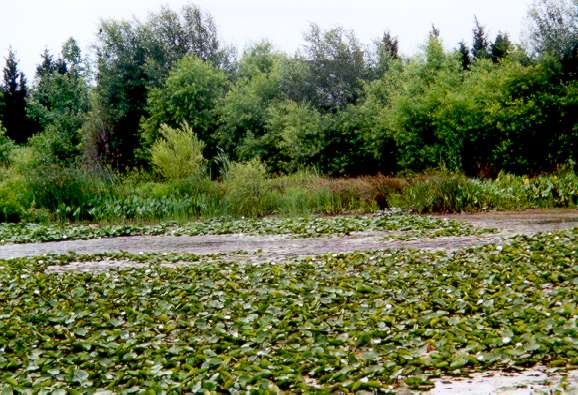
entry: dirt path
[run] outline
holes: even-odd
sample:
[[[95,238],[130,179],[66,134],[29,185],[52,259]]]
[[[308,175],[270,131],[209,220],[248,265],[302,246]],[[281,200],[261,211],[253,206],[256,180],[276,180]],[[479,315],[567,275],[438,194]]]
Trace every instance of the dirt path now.
[[[457,237],[443,237],[431,239],[403,240],[391,240],[392,232],[357,232],[347,236],[339,236],[302,239],[293,238],[289,235],[259,236],[238,234],[232,235],[200,236],[143,236],[103,239],[62,241],[42,243],[16,244],[0,246],[0,259],[49,254],[62,254],[70,252],[81,254],[91,254],[115,252],[144,253],[162,253],[223,254],[235,257],[240,253],[249,254],[252,261],[283,261],[300,257],[330,253],[340,253],[390,248],[406,248],[454,250],[466,247],[492,243],[503,243],[515,236],[578,226],[578,210],[527,210],[515,212],[506,212],[454,215],[444,216],[461,221],[465,221],[480,227],[493,227],[499,229],[498,233],[481,236]]]

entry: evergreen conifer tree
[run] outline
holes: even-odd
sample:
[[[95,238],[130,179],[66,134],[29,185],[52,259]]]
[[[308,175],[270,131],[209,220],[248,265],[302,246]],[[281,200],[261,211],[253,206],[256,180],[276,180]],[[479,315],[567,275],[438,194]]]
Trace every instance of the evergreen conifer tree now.
[[[458,50],[460,54],[460,59],[463,70],[469,70],[472,61],[470,55],[469,50],[464,41],[461,41],[459,44]]]
[[[2,117],[2,121],[7,132],[7,136],[18,143],[25,143],[29,137],[33,134],[34,130],[33,124],[28,119],[26,113],[26,101],[27,93],[26,79],[23,73],[18,70],[18,64],[15,52],[10,48],[3,72],[3,82],[1,87],[4,98],[4,105]]]
[[[471,48],[472,55],[474,60],[489,58],[490,56],[489,42],[488,42],[484,28],[480,24],[477,18],[478,17],[474,17],[475,21],[475,25],[473,30],[473,34],[472,49]]]
[[[512,48],[512,44],[509,39],[507,34],[499,32],[496,37],[494,42],[491,46],[491,51],[490,55],[493,62],[496,63],[508,55]]]

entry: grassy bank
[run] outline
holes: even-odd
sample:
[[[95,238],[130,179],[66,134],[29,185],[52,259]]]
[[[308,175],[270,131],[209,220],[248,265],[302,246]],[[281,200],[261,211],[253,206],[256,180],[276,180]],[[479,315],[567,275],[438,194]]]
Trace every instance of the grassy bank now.
[[[271,177],[253,161],[239,166],[237,171],[221,180],[210,180],[205,177],[194,177],[176,180],[160,181],[149,174],[137,173],[121,176],[102,171],[87,171],[77,168],[37,168],[29,173],[16,168],[0,168],[0,222],[41,222],[154,223],[166,221],[186,222],[202,218],[228,217],[233,218],[276,215],[284,217],[306,216],[315,214],[368,213],[391,207],[410,209],[422,213],[536,208],[575,207],[578,203],[578,177],[575,172],[565,171],[531,178],[502,174],[495,179],[471,179],[459,174],[437,173],[407,177],[389,177],[379,176],[342,179],[326,178],[311,172],[299,172],[289,176]]]

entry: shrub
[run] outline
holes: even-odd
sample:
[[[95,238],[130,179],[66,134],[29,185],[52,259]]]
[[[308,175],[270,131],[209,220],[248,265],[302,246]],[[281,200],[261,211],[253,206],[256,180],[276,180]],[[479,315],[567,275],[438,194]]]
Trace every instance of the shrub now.
[[[151,151],[152,155],[152,162],[159,174],[168,179],[180,179],[190,177],[196,177],[201,178],[204,173],[206,162],[203,156],[204,143],[199,140],[188,124],[184,123],[180,129],[175,129],[163,124],[160,129],[162,137],[154,143]]]
[[[266,195],[270,189],[265,166],[259,159],[253,159],[249,161],[242,163],[235,162],[231,163],[224,176],[225,199],[230,209],[233,214],[251,216],[259,216],[267,214],[271,211],[265,200]]]
[[[578,203],[578,177],[573,171],[563,170],[554,174],[530,178],[526,176],[517,176],[501,172],[495,180],[489,179],[485,180],[473,179],[457,174],[437,174],[415,179],[399,193],[392,196],[391,201],[396,206],[407,208],[412,208],[421,213],[432,212],[457,212],[496,209],[500,210],[532,208],[576,207]]]
[[[21,201],[21,198],[18,194],[18,190],[14,188],[14,179],[9,182],[4,182],[0,183],[0,222],[5,222],[16,223],[22,221],[25,215],[25,209]]]
[[[110,188],[98,174],[78,167],[64,167],[57,165],[45,165],[32,168],[26,177],[28,186],[31,191],[36,207],[48,209],[61,219],[72,220],[86,220],[92,218],[91,210],[103,196],[109,193]]]
[[[207,179],[190,178],[158,182],[144,179],[139,175],[132,175],[117,180],[116,184],[113,186],[111,195],[100,201],[98,205],[93,208],[91,212],[94,218],[99,221],[113,222],[118,220],[153,221],[160,220],[185,221],[202,216],[212,216],[222,213],[222,194],[219,184]]]
[[[14,142],[6,136],[6,130],[0,121],[0,165],[5,165],[9,164],[10,160],[10,156],[15,146]]]
[[[400,201],[397,202],[403,207],[410,207],[416,210],[420,213],[427,212],[460,212],[471,206],[476,204],[475,194],[472,195],[470,185],[466,178],[460,175],[439,175],[423,180],[419,180],[409,186],[402,192]]]

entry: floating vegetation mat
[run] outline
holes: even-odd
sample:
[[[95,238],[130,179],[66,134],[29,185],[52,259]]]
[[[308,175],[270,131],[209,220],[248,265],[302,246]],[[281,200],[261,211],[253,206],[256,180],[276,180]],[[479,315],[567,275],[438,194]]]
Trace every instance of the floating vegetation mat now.
[[[457,236],[470,236],[496,232],[491,228],[477,228],[470,224],[453,220],[410,214],[400,210],[391,210],[367,215],[331,216],[288,218],[271,217],[259,219],[213,219],[185,224],[170,223],[154,225],[81,225],[35,224],[0,224],[0,244],[105,238],[127,236],[156,235],[189,236],[242,233],[260,235],[288,234],[301,238],[348,234],[361,231],[394,231],[399,233],[390,237],[396,239],[430,237]]]
[[[7,391],[76,390],[83,393],[107,390],[122,393],[146,391],[165,392],[321,392],[389,391],[399,385],[428,389],[434,376],[463,374],[488,369],[522,369],[539,363],[564,370],[578,366],[578,228],[513,239],[510,244],[479,247],[452,253],[399,250],[325,255],[285,264],[245,264],[219,261],[218,257],[190,257],[197,264],[168,268],[160,264],[180,259],[184,256],[138,255],[137,262],[151,262],[145,268],[89,273],[47,274],[47,266],[65,265],[76,260],[102,259],[106,256],[50,256],[0,261],[0,387]]]

